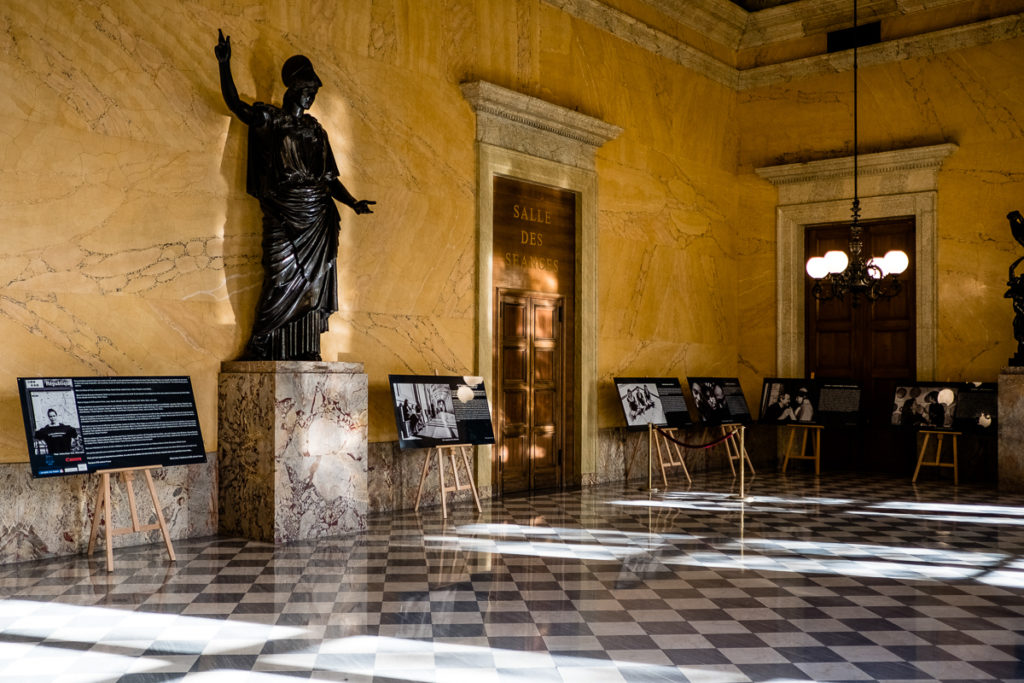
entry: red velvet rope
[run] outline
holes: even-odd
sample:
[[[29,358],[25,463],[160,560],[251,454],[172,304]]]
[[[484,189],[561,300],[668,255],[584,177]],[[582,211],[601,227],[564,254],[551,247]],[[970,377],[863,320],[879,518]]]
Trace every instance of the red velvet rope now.
[[[655,426],[654,428],[663,436],[667,439],[683,447],[693,449],[707,449],[724,442],[732,438],[736,435],[735,431],[726,434],[720,438],[706,444],[700,444],[698,445],[685,443],[676,439],[660,427]]]

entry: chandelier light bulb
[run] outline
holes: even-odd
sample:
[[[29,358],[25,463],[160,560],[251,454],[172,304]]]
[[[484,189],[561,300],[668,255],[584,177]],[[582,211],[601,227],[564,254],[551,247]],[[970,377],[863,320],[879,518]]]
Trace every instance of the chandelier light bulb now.
[[[817,280],[823,278],[830,273],[824,257],[813,257],[807,261],[806,268],[807,274],[812,278]]]
[[[903,273],[909,265],[909,258],[907,254],[901,250],[893,250],[886,253],[884,257],[885,265],[884,267],[887,273],[898,275]]]
[[[883,258],[879,257],[873,257],[866,262],[868,275],[873,279],[881,279],[887,274],[886,265]]]
[[[848,267],[849,260],[848,256],[843,251],[835,250],[830,250],[824,254],[824,260],[829,273],[837,274],[842,272]]]

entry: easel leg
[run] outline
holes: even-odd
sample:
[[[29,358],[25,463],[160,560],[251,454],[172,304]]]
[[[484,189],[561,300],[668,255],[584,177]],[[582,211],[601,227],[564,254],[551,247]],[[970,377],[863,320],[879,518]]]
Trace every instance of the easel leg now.
[[[470,487],[478,512],[482,512],[482,507],[479,499],[474,476],[470,464],[470,460],[466,452],[466,446],[460,447],[460,451],[466,469]]]
[[[733,453],[731,439],[727,439],[724,444],[727,454],[727,458],[733,477],[736,477],[736,470],[733,461],[734,458]],[[724,437],[730,433],[725,426],[721,426],[721,433]],[[742,461],[741,466],[742,468]]]
[[[447,517],[446,494],[446,490],[444,472],[444,465],[442,453],[440,448],[436,448],[437,463],[439,475],[439,485],[442,507],[442,517],[446,519]]]
[[[788,425],[789,436],[784,456],[784,461],[782,467],[782,473],[786,472],[790,458],[796,431],[794,427]]]
[[[662,450],[662,441],[665,437],[659,434],[660,438],[656,438],[656,443],[659,465],[663,481],[663,486],[667,489],[668,485],[666,469],[665,463]]]
[[[152,478],[149,470],[144,470],[146,481],[153,503],[156,515],[167,549],[170,561],[175,561],[176,559],[167,525],[160,505]]]
[[[113,530],[113,523],[111,509],[110,476],[106,471],[103,475],[103,505],[105,517],[104,520],[105,540],[106,544],[107,572],[113,572],[113,550],[112,546]]]
[[[674,446],[678,460],[681,466],[689,484],[692,484],[692,480],[687,468],[685,464],[685,453],[682,449],[676,442],[671,445]]]
[[[103,494],[105,481],[104,478],[110,475],[102,474],[96,490],[96,496],[94,508],[94,514],[92,522],[87,552],[87,556],[91,557],[94,551],[99,525],[100,519],[104,514],[104,498]]]
[[[926,432],[923,439],[922,444],[914,474],[912,479],[912,483],[916,483],[920,469],[924,459],[929,439],[931,435]]]
[[[813,447],[814,451],[815,471],[815,476],[820,476],[820,457],[821,429],[816,429],[814,435]]]
[[[137,505],[133,488],[133,473],[127,471],[122,473],[122,476],[129,500],[129,509],[132,522],[132,530],[138,532],[140,528],[137,510]],[[155,498],[154,503],[155,506]]]
[[[429,450],[425,456],[419,484],[418,491],[414,507],[414,511],[418,511],[420,504],[424,485],[430,462],[431,454]]]

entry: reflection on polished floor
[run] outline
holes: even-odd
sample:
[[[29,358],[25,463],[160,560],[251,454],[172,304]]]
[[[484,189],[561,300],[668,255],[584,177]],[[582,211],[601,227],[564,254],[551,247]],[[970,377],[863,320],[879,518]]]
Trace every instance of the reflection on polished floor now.
[[[742,501],[730,475],[696,475],[692,485],[654,493],[618,486],[486,502],[480,516],[470,503],[455,505],[446,524],[436,509],[374,518],[365,534],[283,546],[221,538],[176,542],[177,563],[168,563],[162,544],[117,550],[115,574],[108,576],[104,562],[75,558],[0,567],[0,681],[285,681],[289,680],[486,682],[495,681],[704,681],[1024,681],[1024,496],[944,483],[828,475],[789,474],[754,477]]]

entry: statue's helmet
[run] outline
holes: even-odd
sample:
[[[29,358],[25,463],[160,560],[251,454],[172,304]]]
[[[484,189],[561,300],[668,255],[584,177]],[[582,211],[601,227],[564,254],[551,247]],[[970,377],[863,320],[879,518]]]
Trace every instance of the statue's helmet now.
[[[309,59],[303,55],[294,55],[286,60],[282,68],[282,79],[286,87],[290,89],[294,87],[311,86],[318,88],[322,87],[322,82],[318,77]]]

